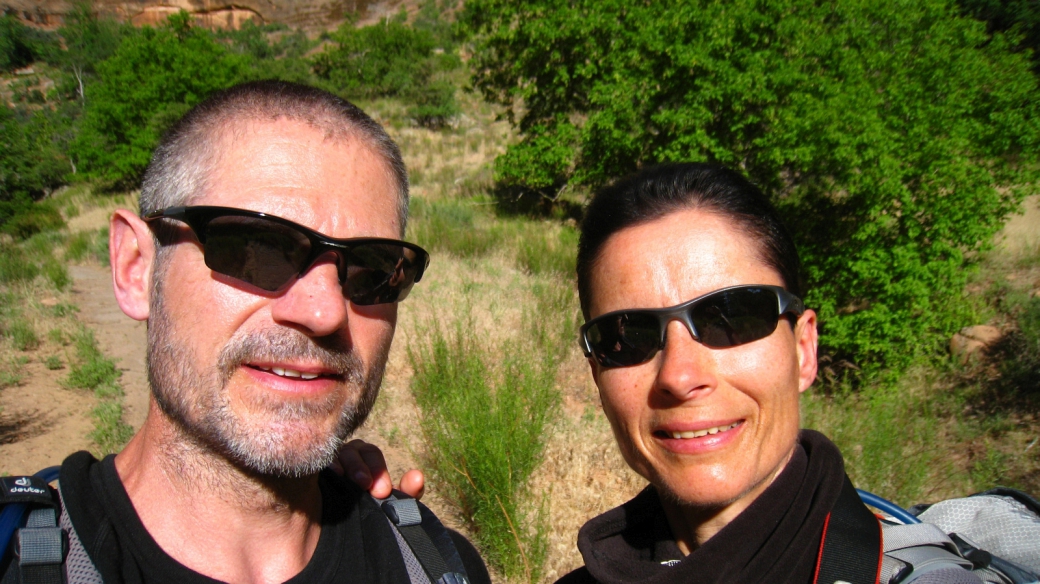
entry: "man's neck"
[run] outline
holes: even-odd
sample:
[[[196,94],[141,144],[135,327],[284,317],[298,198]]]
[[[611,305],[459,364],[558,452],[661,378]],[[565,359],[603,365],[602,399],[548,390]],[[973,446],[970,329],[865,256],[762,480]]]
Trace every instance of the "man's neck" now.
[[[297,479],[267,477],[247,472],[191,440],[159,410],[153,399],[145,424],[116,459],[116,469],[138,515],[150,535],[168,555],[192,570],[221,581],[254,583],[284,582],[302,571],[313,554],[319,538],[322,501],[316,475]]]

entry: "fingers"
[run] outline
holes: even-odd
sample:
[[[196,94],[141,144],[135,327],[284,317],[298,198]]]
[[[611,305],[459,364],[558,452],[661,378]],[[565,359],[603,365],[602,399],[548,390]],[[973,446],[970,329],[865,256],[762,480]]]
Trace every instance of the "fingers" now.
[[[418,470],[414,469],[405,473],[401,478],[398,489],[418,500],[424,495],[425,484],[425,479],[423,473]]]
[[[367,490],[375,497],[384,498],[390,495],[392,484],[384,457],[378,447],[360,440],[356,439],[345,444],[339,451],[338,461],[342,468],[336,469],[334,463],[333,470],[339,471],[363,489]]]

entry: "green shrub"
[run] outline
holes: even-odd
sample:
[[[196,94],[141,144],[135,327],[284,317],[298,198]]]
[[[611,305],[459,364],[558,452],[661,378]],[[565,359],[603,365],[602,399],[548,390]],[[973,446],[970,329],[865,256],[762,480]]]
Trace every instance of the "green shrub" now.
[[[36,203],[26,210],[13,216],[0,227],[0,231],[7,233],[19,239],[27,239],[42,232],[61,229],[65,226],[65,222],[57,208],[50,204],[44,203]]]
[[[0,283],[5,284],[32,280],[38,275],[39,271],[37,264],[27,257],[24,251],[19,246],[0,244]]]
[[[72,281],[71,277],[65,264],[51,258],[44,265],[43,271],[47,278],[57,290],[62,291],[66,290],[71,285]]]
[[[23,318],[16,318],[13,323],[9,323],[6,329],[6,333],[10,338],[15,348],[20,351],[29,351],[38,347],[41,342],[31,322]]]
[[[121,373],[116,367],[114,361],[105,357],[98,347],[93,333],[88,329],[82,329],[75,340],[78,363],[72,365],[64,383],[68,387],[95,390],[103,385],[115,383]]]
[[[473,530],[477,544],[486,560],[509,579],[538,582],[546,551],[546,517],[542,503],[528,488],[528,479],[541,461],[545,443],[558,415],[560,398],[555,381],[560,361],[573,337],[576,320],[562,316],[576,313],[573,292],[569,286],[546,284],[533,289],[535,308],[524,315],[523,324],[514,339],[498,340],[502,347],[521,342],[528,350],[522,352],[502,351],[476,333],[474,324],[463,321],[447,334],[440,323],[431,323],[419,329],[419,342],[409,346],[409,357],[415,371],[411,387],[420,411],[420,424],[426,444],[426,455],[433,477],[445,489],[460,518]],[[555,314],[553,319],[545,319],[544,314]]]
[[[104,399],[91,412],[96,427],[89,435],[96,447],[96,454],[103,455],[120,451],[133,435],[133,428],[122,421],[123,407],[120,401]]]
[[[60,369],[64,366],[60,357],[56,355],[50,355],[45,359],[44,363],[45,367],[49,370],[56,370]]]

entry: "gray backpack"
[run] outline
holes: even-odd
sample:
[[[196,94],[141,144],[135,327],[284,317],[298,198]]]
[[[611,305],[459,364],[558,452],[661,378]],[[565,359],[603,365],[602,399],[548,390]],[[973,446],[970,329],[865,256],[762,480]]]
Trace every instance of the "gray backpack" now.
[[[908,512],[872,495],[860,492],[864,502],[892,516],[882,521],[884,551],[879,582],[895,584],[964,583],[1023,584],[1040,582],[1040,503],[1025,493],[1011,489],[999,488],[963,498],[945,500],[931,505],[917,505]]]

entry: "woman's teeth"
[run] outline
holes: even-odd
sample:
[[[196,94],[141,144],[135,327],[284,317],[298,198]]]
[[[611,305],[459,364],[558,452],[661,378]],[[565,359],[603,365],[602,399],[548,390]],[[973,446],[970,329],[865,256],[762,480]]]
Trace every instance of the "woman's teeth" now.
[[[730,425],[720,426],[697,431],[669,432],[670,437],[674,439],[692,439],[715,434],[735,428],[740,425],[741,422],[736,422]]]
[[[263,371],[270,372],[283,377],[299,378],[305,380],[312,380],[317,378],[320,374],[312,373],[306,373],[291,369],[276,367],[266,367],[258,366],[257,368]]]

